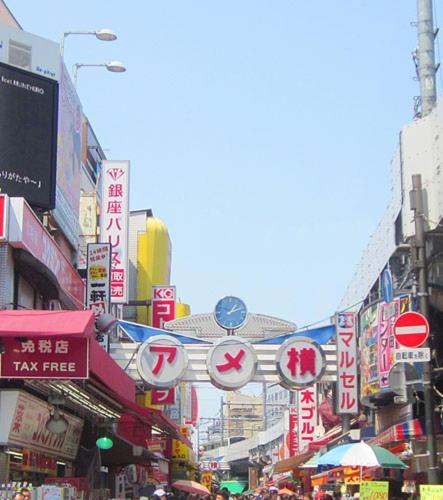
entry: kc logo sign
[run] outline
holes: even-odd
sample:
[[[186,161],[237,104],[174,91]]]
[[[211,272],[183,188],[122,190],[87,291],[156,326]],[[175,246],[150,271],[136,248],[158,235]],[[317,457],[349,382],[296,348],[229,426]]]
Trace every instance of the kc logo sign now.
[[[183,376],[186,369],[188,360],[184,346],[172,336],[164,335],[158,335],[149,339],[141,345],[138,351],[136,359],[137,368],[140,375],[148,386],[156,388],[170,388],[175,386]]]
[[[241,337],[233,336],[229,336],[220,340],[210,349],[207,359],[207,367],[212,383],[217,387],[227,390],[233,390],[241,387],[251,381],[255,374],[257,366],[257,356],[251,344]]]
[[[164,323],[175,319],[175,286],[153,286],[152,311],[152,325],[156,328],[164,328]]]

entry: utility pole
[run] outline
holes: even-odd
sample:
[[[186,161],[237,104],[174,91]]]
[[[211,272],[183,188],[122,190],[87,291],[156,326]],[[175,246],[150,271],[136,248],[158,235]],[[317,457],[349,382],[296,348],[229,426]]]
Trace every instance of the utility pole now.
[[[220,430],[221,442],[221,446],[223,446],[224,436],[224,416],[223,411],[224,413],[224,407],[223,396],[221,396],[220,413],[220,425],[221,429]]]
[[[268,426],[267,411],[267,383],[263,381],[263,386],[262,384],[263,390],[263,430],[266,430]]]
[[[433,4],[432,0],[417,0],[417,23],[418,45],[416,53],[417,61],[417,69],[420,86],[421,104],[422,117],[428,115],[432,110],[436,103],[436,77],[435,54],[435,33],[433,23]]]
[[[412,190],[410,193],[410,205],[414,213],[415,233],[415,244],[411,250],[416,254],[413,258],[413,264],[415,261],[416,275],[418,286],[417,290],[419,309],[420,313],[429,320],[428,291],[426,254],[426,240],[421,175],[412,175]],[[439,484],[439,471],[437,463],[437,458],[436,441],[434,419],[435,414],[434,409],[433,387],[432,380],[432,367],[431,362],[423,363],[423,375],[425,418],[427,437],[428,465],[428,484]],[[430,347],[430,340],[427,340],[423,347]]]

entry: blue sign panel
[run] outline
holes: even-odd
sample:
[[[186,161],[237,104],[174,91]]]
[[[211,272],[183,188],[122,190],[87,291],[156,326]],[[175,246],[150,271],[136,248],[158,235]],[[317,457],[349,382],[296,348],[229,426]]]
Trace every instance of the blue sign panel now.
[[[392,301],[393,297],[393,284],[392,277],[391,273],[389,269],[385,269],[382,274],[381,281],[381,287],[382,297],[384,301],[384,302],[389,303]]]

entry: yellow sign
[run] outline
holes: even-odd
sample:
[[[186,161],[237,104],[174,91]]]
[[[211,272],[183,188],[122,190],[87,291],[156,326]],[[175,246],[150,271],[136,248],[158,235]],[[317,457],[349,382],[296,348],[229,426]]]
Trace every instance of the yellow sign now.
[[[188,460],[189,456],[189,449],[185,444],[178,440],[174,439],[172,441],[172,459]]]
[[[443,485],[420,485],[420,498],[423,500],[441,500],[443,497]]]
[[[362,481],[360,488],[360,500],[388,500],[389,488],[389,483],[386,481]]]
[[[200,483],[210,490],[211,489],[212,477],[212,472],[210,471],[202,471],[201,474],[200,479]]]

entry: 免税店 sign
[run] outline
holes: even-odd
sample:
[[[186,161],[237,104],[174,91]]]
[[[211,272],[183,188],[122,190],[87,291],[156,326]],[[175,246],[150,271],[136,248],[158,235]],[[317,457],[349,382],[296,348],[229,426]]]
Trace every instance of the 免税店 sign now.
[[[23,379],[87,379],[89,375],[89,341],[85,338],[76,338],[42,337],[34,338],[30,337],[25,339],[17,338],[7,338],[3,339],[5,351],[0,358],[0,378]]]

